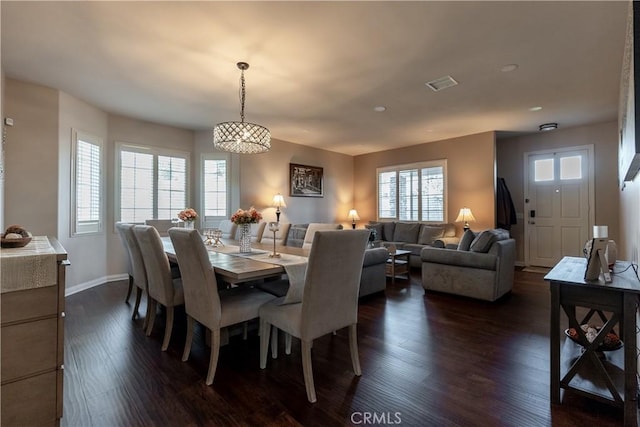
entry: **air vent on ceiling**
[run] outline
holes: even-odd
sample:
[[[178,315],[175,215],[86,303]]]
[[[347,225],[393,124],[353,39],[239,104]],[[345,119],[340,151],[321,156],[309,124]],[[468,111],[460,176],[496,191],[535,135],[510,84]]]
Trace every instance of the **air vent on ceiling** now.
[[[427,82],[426,85],[434,91],[437,92],[444,89],[454,86],[458,84],[458,82],[454,80],[451,76],[446,76]]]

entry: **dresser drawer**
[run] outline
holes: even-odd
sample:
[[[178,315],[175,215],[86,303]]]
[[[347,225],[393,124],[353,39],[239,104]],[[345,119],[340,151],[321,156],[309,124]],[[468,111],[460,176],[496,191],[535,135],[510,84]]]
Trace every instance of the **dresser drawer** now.
[[[55,315],[58,311],[58,286],[47,286],[49,287],[37,288],[27,290],[3,293],[0,300],[1,314],[1,320],[2,324]]]
[[[57,372],[53,371],[45,374],[35,376],[28,379],[7,384],[1,387],[1,408],[0,423],[4,426],[34,426],[55,425],[57,412],[56,403],[56,390]]]
[[[42,372],[48,370],[57,370],[58,318],[53,318],[1,327],[1,340],[2,344],[1,353],[2,360],[1,369],[2,384],[14,379]]]

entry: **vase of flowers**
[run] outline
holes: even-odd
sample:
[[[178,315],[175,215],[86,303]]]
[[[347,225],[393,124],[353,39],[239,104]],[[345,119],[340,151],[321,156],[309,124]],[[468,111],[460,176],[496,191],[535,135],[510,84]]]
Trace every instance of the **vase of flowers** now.
[[[238,225],[239,237],[239,245],[241,253],[247,253],[251,252],[251,231],[250,224],[259,223],[262,219],[262,214],[252,207],[247,210],[238,209],[231,217],[232,222]]]
[[[179,212],[177,216],[180,220],[184,222],[184,227],[188,229],[192,229],[194,228],[195,220],[197,219],[198,215],[196,211],[192,208],[188,208]]]

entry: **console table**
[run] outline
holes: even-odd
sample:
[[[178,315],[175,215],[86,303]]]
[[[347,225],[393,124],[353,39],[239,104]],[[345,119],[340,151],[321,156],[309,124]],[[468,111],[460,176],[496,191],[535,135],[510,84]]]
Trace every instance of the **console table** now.
[[[605,283],[601,276],[599,281],[584,281],[587,259],[574,257],[564,257],[544,278],[550,282],[551,301],[550,312],[550,393],[551,403],[561,404],[561,390],[565,389],[590,398],[622,408],[624,412],[624,426],[637,426],[636,395],[637,391],[636,328],[636,313],[640,291],[640,282],[631,268],[623,272],[613,274],[611,283]],[[623,348],[613,351],[598,352],[606,334],[613,331],[618,325],[618,336],[623,340]],[[595,338],[590,344],[579,326],[586,323],[596,314],[604,324]],[[560,325],[561,308],[568,320],[568,328],[575,328],[582,346],[567,338],[562,339],[565,335]],[[576,317],[576,306],[589,310],[579,321]],[[623,271],[630,265],[626,262],[617,262],[614,271]]]

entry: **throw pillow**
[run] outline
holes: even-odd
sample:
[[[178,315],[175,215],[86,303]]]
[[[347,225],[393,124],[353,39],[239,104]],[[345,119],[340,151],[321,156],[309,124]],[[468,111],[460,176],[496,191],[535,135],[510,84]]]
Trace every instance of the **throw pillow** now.
[[[444,223],[444,230],[443,237],[455,237],[456,235],[456,231],[455,224],[450,223],[446,223],[445,225]]]
[[[498,234],[493,230],[485,230],[480,233],[473,241],[470,246],[470,251],[475,252],[483,253],[487,253],[493,244],[497,240]]]
[[[469,229],[470,230],[466,230],[459,242],[457,250],[462,251],[469,251],[472,243],[476,237],[476,233]]]
[[[431,226],[422,224],[420,231],[420,235],[418,241],[419,244],[432,245],[435,240],[441,237],[443,237],[444,227],[440,226]]]
[[[417,243],[418,239],[418,235],[420,230],[420,223],[407,223],[397,222],[395,228],[393,241],[398,242],[413,243]]]

